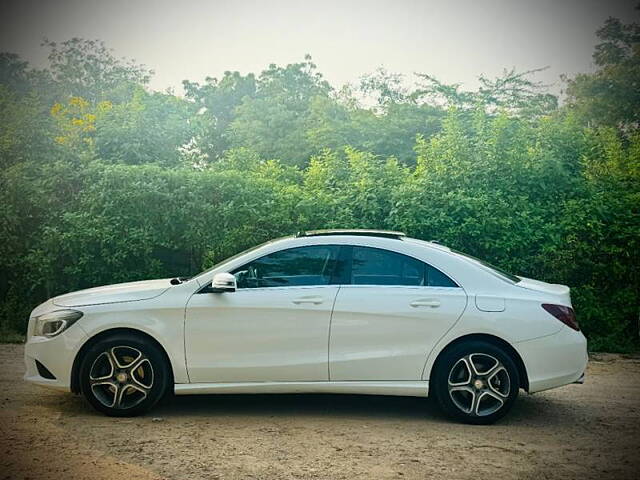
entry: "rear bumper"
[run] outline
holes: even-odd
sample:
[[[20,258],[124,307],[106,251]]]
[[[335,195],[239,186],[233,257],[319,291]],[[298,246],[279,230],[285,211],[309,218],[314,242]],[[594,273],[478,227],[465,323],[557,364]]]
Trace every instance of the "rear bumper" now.
[[[565,326],[556,334],[513,344],[523,360],[529,380],[529,394],[573,383],[584,381],[584,374],[588,360],[586,339],[581,332],[577,332]]]

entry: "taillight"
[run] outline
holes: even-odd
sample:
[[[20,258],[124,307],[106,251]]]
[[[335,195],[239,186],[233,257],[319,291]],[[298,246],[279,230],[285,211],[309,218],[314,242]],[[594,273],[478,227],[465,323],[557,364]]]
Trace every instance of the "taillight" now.
[[[570,307],[565,306],[561,305],[551,304],[542,304],[542,308],[566,325],[575,330],[580,332],[580,328],[578,324],[574,310]]]

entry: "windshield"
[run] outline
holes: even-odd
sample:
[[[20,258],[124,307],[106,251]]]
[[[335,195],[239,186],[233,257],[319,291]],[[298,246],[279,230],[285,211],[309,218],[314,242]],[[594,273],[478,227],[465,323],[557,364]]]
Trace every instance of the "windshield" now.
[[[451,252],[461,256],[465,257],[474,261],[491,270],[497,274],[515,283],[521,282],[521,278],[515,275],[509,273],[487,262],[465,253],[452,249],[451,248]]]

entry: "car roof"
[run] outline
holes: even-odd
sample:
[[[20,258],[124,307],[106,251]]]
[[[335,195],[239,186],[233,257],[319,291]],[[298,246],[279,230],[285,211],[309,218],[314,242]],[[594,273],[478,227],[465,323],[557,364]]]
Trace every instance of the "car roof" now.
[[[338,236],[367,237],[393,239],[401,240],[421,246],[434,248],[446,251],[450,251],[450,249],[435,240],[427,241],[408,237],[404,232],[388,230],[368,229],[324,229],[320,230],[312,230],[299,232],[292,238],[323,237]]]
[[[336,235],[367,236],[372,237],[395,238],[399,239],[406,236],[405,232],[383,230],[367,229],[326,229],[322,230],[311,230],[297,233],[295,237],[331,236]]]

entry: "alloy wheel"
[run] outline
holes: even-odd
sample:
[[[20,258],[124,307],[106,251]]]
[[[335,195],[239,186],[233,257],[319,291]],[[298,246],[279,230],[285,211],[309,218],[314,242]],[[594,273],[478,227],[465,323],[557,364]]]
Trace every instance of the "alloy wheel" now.
[[[148,357],[139,350],[130,346],[115,346],[104,351],[97,356],[91,366],[89,373],[89,385],[94,396],[105,407],[124,410],[134,407],[147,398],[153,388],[154,376],[153,366]]]
[[[493,414],[502,408],[505,404],[511,391],[511,380],[506,367],[497,359],[491,355],[484,353],[470,353],[461,358],[453,365],[448,377],[448,393],[454,405],[464,414],[476,417],[485,417]]]

